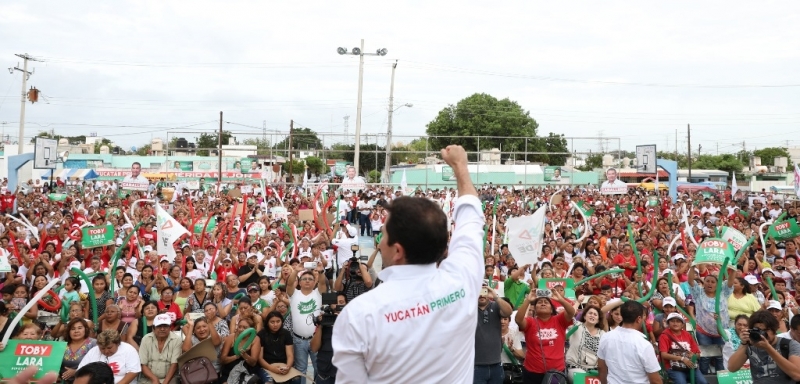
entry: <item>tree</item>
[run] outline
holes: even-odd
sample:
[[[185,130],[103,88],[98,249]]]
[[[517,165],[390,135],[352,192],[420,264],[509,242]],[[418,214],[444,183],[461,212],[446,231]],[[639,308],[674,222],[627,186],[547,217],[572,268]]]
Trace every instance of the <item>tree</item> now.
[[[345,159],[346,153],[354,151],[354,145],[350,145],[342,143],[335,143],[329,148],[328,158],[333,159]],[[352,154],[351,157],[355,157]]]
[[[257,149],[257,153],[261,154],[268,153],[269,147],[270,149],[270,144],[269,140],[264,139],[260,138],[248,138],[242,141],[242,145],[254,145]]]
[[[742,172],[743,164],[734,154],[724,154],[722,155],[700,155],[697,159],[693,161],[692,167],[696,169],[714,169],[728,172],[729,174]]]
[[[368,176],[368,182],[371,183],[379,183],[380,181],[381,176],[381,172],[376,170],[370,170]]]
[[[537,122],[517,103],[507,98],[500,100],[488,94],[476,93],[440,111],[435,119],[428,123],[426,132],[429,136],[430,148],[436,150],[443,148],[451,144],[460,144],[469,152],[477,152],[481,150],[504,147],[521,150],[525,148],[525,137],[535,137],[538,126]],[[529,150],[545,148],[541,140],[529,140],[528,146]],[[472,159],[477,157],[473,154],[469,154]],[[519,137],[512,140],[506,137]],[[484,136],[479,139],[474,136]]]
[[[283,164],[283,171],[288,173],[291,170],[292,173],[302,175],[303,171],[305,167],[305,163],[302,159],[298,159],[294,158],[290,164],[287,158],[287,162]],[[291,163],[291,168],[289,167]]]
[[[590,154],[585,160],[585,164],[576,168],[583,171],[590,171],[594,169],[602,168],[602,154]]]
[[[547,152],[547,154],[537,155],[532,155],[532,161],[536,161],[548,164],[549,165],[556,165],[560,166],[565,165],[568,154],[555,154],[558,153],[569,153],[567,142],[563,135],[550,132],[543,140],[536,140],[539,141],[543,141],[544,147],[542,152]],[[540,144],[533,146],[537,148],[541,148],[542,144]],[[531,147],[532,142],[529,142],[529,152]],[[517,147],[512,150],[517,151]],[[524,150],[524,147],[518,150]]]
[[[303,149],[311,149],[322,148],[322,144],[315,131],[314,131],[309,128],[295,128],[291,130],[292,138],[292,142],[291,147],[296,150]],[[275,144],[275,149],[281,149],[286,150],[289,146],[289,138],[288,136],[281,141]]]
[[[311,172],[315,174],[322,174],[327,172],[326,168],[327,168],[326,164],[319,157],[310,156],[305,158],[305,162]]]
[[[95,142],[93,150],[94,151],[92,152],[96,154],[100,152],[100,148],[104,145],[106,145],[110,147],[112,143],[109,139],[104,138],[99,141],[100,142]],[[147,152],[149,155],[149,149],[151,145],[150,144],[146,144],[147,149],[148,147],[148,152]],[[138,154],[138,149],[137,152]]]
[[[773,166],[775,157],[786,157],[788,160],[787,165],[787,169],[792,169],[793,165],[791,161],[791,158],[786,148],[778,147],[766,147],[768,148],[758,149],[753,151],[753,155],[761,158],[761,164],[767,166]]]
[[[198,149],[197,154],[199,156],[209,156],[211,148],[215,149],[219,147],[219,136],[218,132],[216,132],[212,134],[206,133],[201,133],[200,137],[196,138],[197,145]],[[222,136],[222,145],[228,145],[232,136],[231,131],[223,131]]]
[[[138,148],[135,154],[141,156],[146,156],[150,154],[151,150],[151,144],[146,144]]]
[[[688,168],[688,162],[687,157],[683,154],[678,154],[676,158],[675,152],[671,152],[657,151],[657,157],[678,162],[678,167],[681,169]]]

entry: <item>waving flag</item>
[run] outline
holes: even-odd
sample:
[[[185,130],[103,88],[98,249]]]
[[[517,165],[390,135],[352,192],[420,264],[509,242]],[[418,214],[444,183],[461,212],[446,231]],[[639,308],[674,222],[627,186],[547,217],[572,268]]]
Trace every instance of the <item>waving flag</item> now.
[[[408,187],[406,175],[406,171],[404,168],[401,180],[400,185],[402,192],[403,195],[405,195]]]
[[[733,175],[731,185],[731,197],[733,200],[734,196],[738,193],[738,187],[736,179],[735,172],[733,172]],[[797,182],[798,178],[797,169],[795,171],[795,189],[797,192]]]
[[[176,241],[184,235],[190,232],[185,228],[163,209],[160,204],[156,204],[157,228],[157,251],[159,256],[166,256],[171,264],[174,260],[176,253],[173,244]]]
[[[517,261],[519,265],[538,263],[542,252],[546,208],[542,206],[535,211],[533,215],[529,215],[511,218],[507,221],[509,242],[509,248]]]

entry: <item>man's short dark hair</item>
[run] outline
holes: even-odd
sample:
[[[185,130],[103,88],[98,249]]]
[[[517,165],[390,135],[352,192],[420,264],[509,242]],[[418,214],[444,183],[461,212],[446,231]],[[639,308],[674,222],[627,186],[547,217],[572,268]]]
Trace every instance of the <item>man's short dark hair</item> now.
[[[799,330],[800,328],[800,316],[793,316],[791,321],[790,324],[790,329],[793,330]]]
[[[620,312],[622,319],[623,324],[631,324],[635,323],[637,318],[644,316],[645,312],[645,307],[640,303],[636,301],[630,300],[632,301],[627,301],[620,306]]]
[[[101,362],[92,362],[78,369],[74,375],[75,378],[89,377],[88,384],[114,384],[114,373],[108,364]]]
[[[762,324],[767,330],[771,330],[775,333],[777,333],[779,328],[779,324],[777,318],[767,310],[762,309],[752,314],[749,319],[749,328],[754,328],[755,324]]]
[[[447,247],[449,238],[447,228],[447,218],[441,208],[431,200],[407,197],[398,197],[386,208],[389,212],[389,218],[386,223],[387,240],[389,245],[400,244],[406,252],[406,264],[431,264],[441,260]]]

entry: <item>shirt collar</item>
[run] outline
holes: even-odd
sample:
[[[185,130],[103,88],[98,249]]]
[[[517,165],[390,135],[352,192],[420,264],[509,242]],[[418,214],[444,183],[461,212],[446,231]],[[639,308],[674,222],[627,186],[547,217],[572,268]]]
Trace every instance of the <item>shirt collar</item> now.
[[[420,265],[416,264],[410,265],[397,265],[384,269],[379,273],[379,277],[382,281],[401,280],[407,280],[421,278],[430,275],[434,275],[437,271],[437,267],[435,263]]]

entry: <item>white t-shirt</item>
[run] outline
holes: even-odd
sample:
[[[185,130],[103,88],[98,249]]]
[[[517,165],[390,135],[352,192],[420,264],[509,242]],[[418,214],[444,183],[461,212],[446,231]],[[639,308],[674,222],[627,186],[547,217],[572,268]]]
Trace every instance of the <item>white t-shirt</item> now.
[[[300,289],[295,289],[290,299],[290,308],[293,326],[293,332],[302,337],[312,337],[316,329],[311,318],[319,315],[322,307],[322,297],[318,290],[314,289],[309,295],[304,295]]]
[[[659,362],[653,351],[653,346],[646,340],[641,332],[623,327],[616,327],[615,329],[604,334],[601,338],[597,354],[598,358],[603,359],[609,368],[607,382],[609,384],[640,383],[648,383],[647,373],[658,372],[661,368]]]
[[[98,346],[93,347],[84,357],[79,365],[78,369],[92,362],[102,362],[107,363],[114,373],[114,380],[116,384],[121,381],[127,373],[141,373],[141,365],[138,352],[129,343],[121,342],[116,353],[109,357],[101,354]],[[137,378],[134,378],[131,384],[138,384]]]

